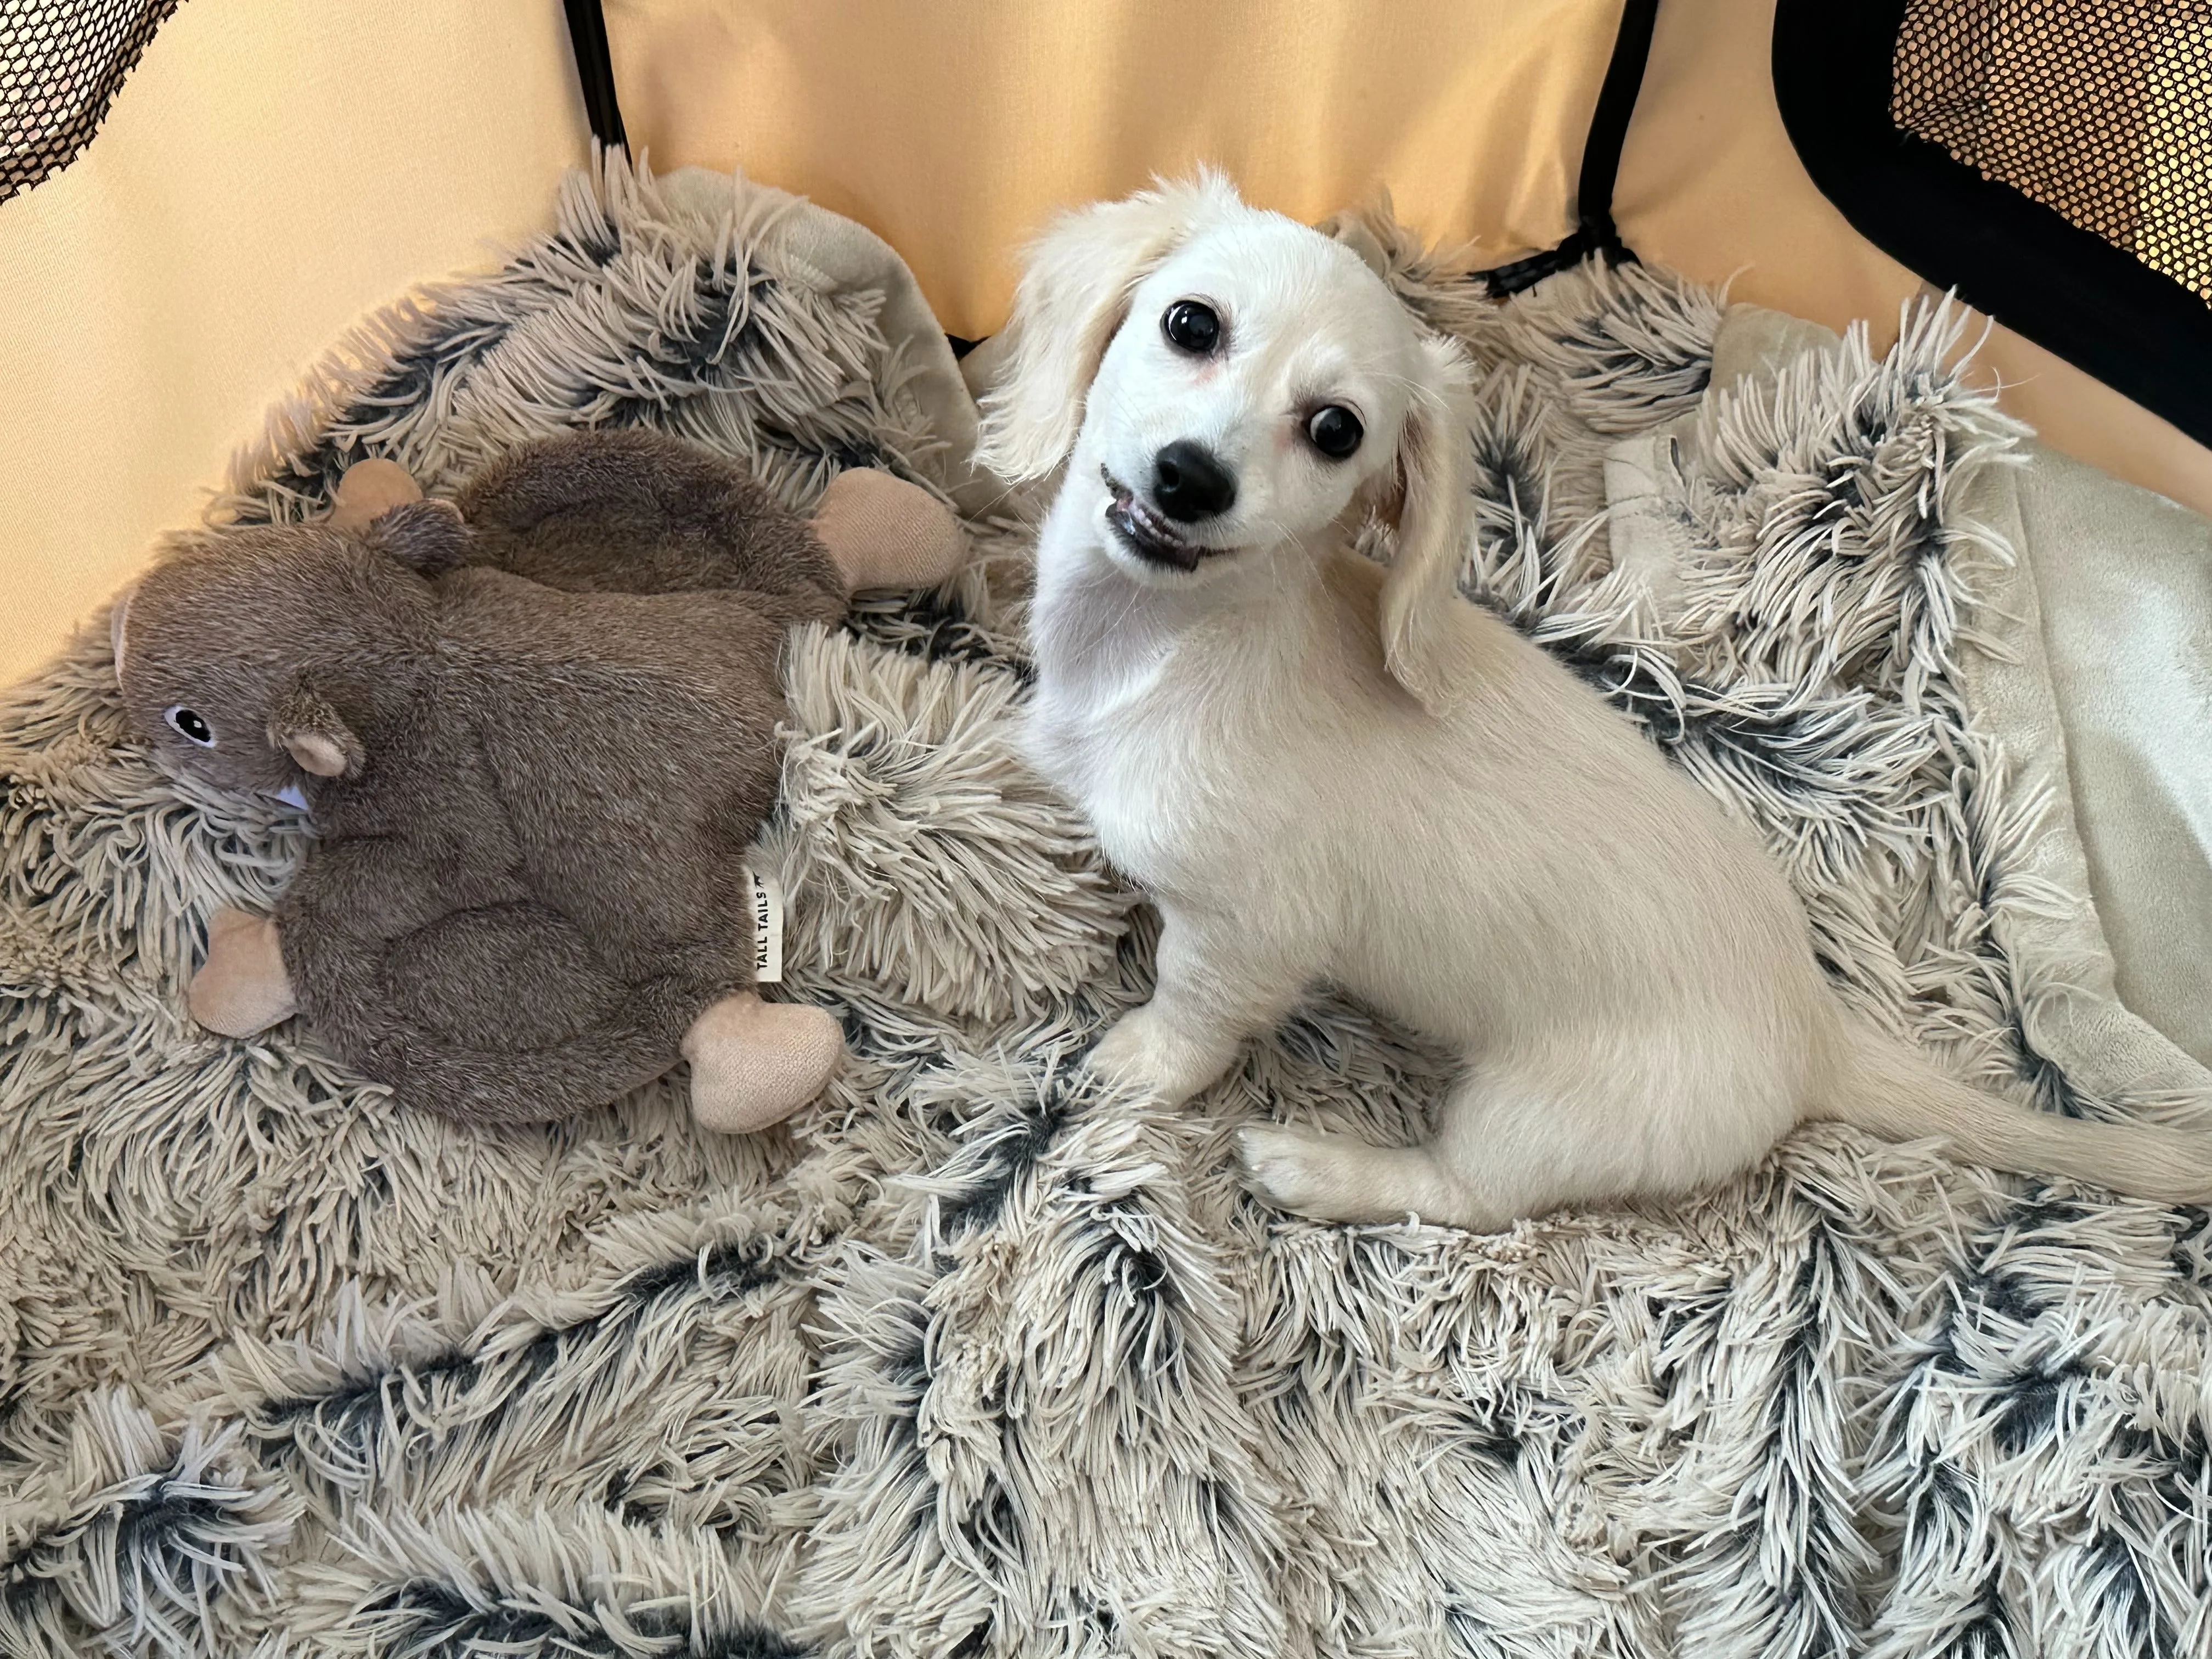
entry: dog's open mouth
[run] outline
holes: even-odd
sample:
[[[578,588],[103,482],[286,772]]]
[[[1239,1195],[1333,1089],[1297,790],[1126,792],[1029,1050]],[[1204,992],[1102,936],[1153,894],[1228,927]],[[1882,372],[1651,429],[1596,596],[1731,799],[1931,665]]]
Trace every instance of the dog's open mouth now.
[[[1102,468],[1100,473],[1112,496],[1105,514],[1108,526],[1126,547],[1146,562],[1184,572],[1194,570],[1202,559],[1227,550],[1192,543],[1179,532],[1174,524]]]

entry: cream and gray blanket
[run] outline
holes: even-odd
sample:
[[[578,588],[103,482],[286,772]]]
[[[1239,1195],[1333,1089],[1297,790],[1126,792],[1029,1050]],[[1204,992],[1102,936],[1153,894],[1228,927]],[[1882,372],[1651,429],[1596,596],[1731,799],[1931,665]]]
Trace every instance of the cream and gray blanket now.
[[[708,174],[645,180],[617,167],[571,182],[556,229],[489,276],[428,294],[349,339],[240,466],[222,510],[252,519],[318,512],[348,459],[388,453],[437,489],[514,440],[585,422],[650,422],[750,459],[799,507],[841,467],[884,465],[941,489],[969,516],[979,560],[949,592],[794,642],[784,808],[764,848],[793,894],[786,991],[842,1015],[854,1058],[830,1095],[781,1131],[738,1140],[695,1132],[679,1077],[566,1125],[490,1134],[398,1111],[289,1026],[243,1044],[194,1028],[180,1001],[210,909],[276,893],[311,830],[286,807],[191,793],[156,774],[125,734],[99,626],[0,718],[0,1654],[823,1656],[2127,1656],[2212,1652],[2212,1217],[2003,1177],[1828,1127],[1801,1133],[1752,1176],[1694,1203],[1552,1217],[1502,1235],[1289,1222],[1240,1194],[1225,1156],[1236,1125],[1267,1116],[1411,1138],[1445,1079],[1443,1059],[1358,1008],[1321,994],[1192,1109],[1170,1113],[1098,1091],[1079,1057],[1149,977],[1150,921],[1012,750],[1024,690],[1021,507],[966,471],[973,403],[903,268],[866,233],[786,197]],[[1409,302],[1483,364],[1480,525],[1466,586],[1567,659],[1767,838],[1802,893],[1838,988],[1980,1078],[2061,1111],[2204,1121],[2206,796],[2190,791],[2189,653],[2096,631],[2097,607],[2203,630],[2174,608],[2209,571],[2199,523],[2042,454],[1946,367],[1950,325],[1925,312],[1880,356],[1645,268],[1571,272],[1497,310],[1378,224]],[[2062,520],[2084,534],[2141,520],[2172,576],[2163,604],[2051,554]]]

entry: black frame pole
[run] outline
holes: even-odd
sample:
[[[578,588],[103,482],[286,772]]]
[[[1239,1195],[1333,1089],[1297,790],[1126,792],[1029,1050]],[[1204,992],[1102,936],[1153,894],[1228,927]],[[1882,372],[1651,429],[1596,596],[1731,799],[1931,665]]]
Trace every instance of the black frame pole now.
[[[605,18],[600,0],[563,0],[573,52],[591,131],[604,147],[628,149],[627,139],[617,91]]]

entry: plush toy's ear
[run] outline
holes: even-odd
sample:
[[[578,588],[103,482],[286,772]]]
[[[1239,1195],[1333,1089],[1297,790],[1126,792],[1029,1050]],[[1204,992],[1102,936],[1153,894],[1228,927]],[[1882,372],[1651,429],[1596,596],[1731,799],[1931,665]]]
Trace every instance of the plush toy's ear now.
[[[1231,186],[1218,174],[1203,173],[1192,183],[1170,185],[1061,216],[1033,246],[1016,295],[1000,379],[984,396],[977,463],[1012,483],[1046,477],[1060,465],[1075,445],[1089,386],[1127,311],[1131,293],[1145,276],[1206,220],[1234,210],[1240,204]]]
[[[360,461],[347,470],[334,495],[334,507],[326,522],[335,528],[362,529],[391,509],[422,499],[422,491],[404,468],[390,459],[374,458]]]
[[[111,641],[113,672],[118,685],[122,684],[125,670],[127,635],[127,617],[135,587],[125,589],[114,601],[111,612]]]
[[[1455,689],[1449,643],[1455,637],[1449,609],[1460,604],[1458,580],[1467,557],[1473,513],[1470,455],[1473,398],[1469,364],[1461,347],[1430,336],[1422,342],[1425,369],[1403,429],[1396,465],[1400,489],[1385,514],[1395,520],[1397,545],[1382,593],[1380,622],[1386,662],[1391,675],[1432,713],[1448,705]]]
[[[362,744],[334,708],[309,686],[301,682],[277,702],[271,716],[269,732],[271,745],[285,749],[302,769],[317,776],[334,778],[358,770],[365,759]]]

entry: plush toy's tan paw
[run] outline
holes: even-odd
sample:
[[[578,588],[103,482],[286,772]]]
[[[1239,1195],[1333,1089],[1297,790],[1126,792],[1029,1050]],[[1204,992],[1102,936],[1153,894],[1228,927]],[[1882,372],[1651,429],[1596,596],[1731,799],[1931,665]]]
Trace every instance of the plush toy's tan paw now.
[[[857,467],[837,475],[825,492],[813,520],[813,530],[839,568],[849,590],[927,587],[944,580],[959,568],[967,555],[964,534],[955,515],[922,488],[878,470]]]
[[[291,1017],[298,1008],[282,957],[274,920],[226,908],[215,913],[209,923],[209,948],[206,960],[187,988],[187,1011],[200,1025],[225,1036],[245,1038],[258,1034]]]
[[[700,1127],[722,1133],[747,1133],[778,1122],[815,1098],[832,1078],[843,1054],[842,1033],[835,1018],[821,1009],[801,1005],[767,1003],[749,992],[726,997],[701,1013],[685,1036],[681,1051],[691,1065],[693,1113]]]
[[[336,528],[357,528],[368,526],[384,513],[422,498],[422,492],[405,470],[394,461],[373,457],[353,465],[343,476],[337,489],[329,523]]]

